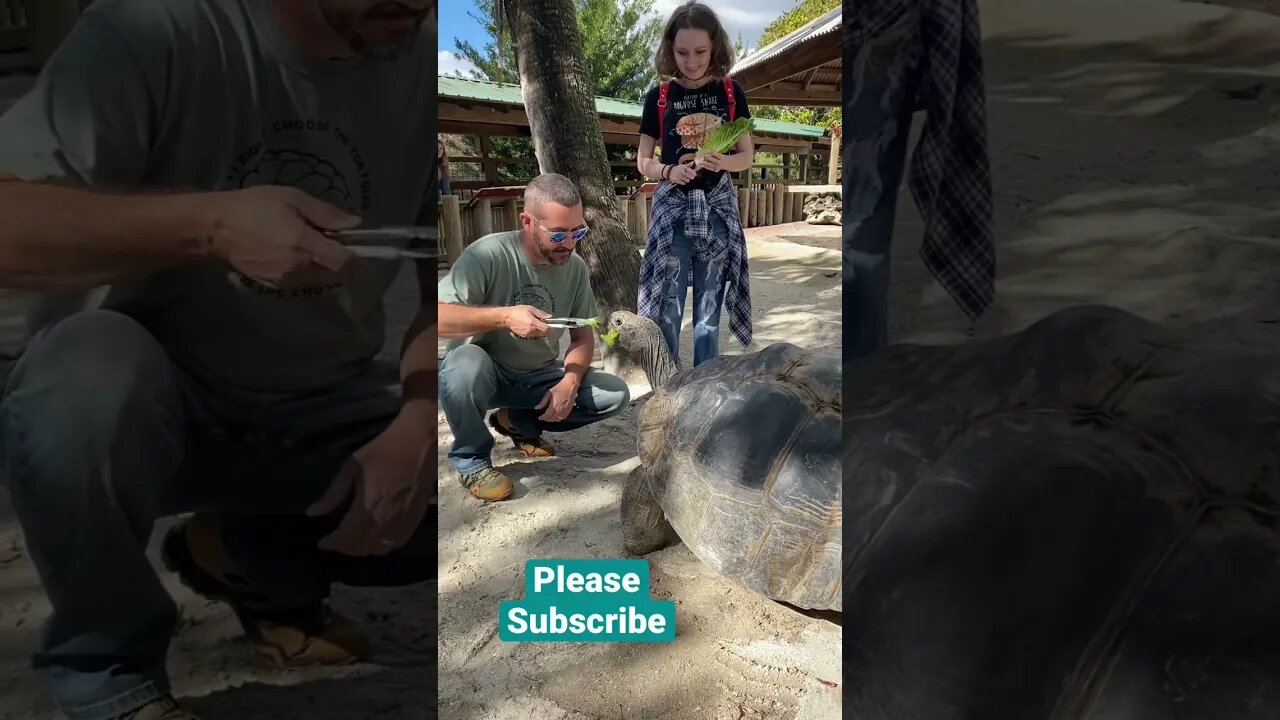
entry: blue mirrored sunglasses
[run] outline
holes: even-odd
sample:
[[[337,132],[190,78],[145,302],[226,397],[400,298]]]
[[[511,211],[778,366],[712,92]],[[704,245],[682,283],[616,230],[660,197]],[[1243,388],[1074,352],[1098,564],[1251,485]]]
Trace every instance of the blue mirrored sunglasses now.
[[[584,224],[582,227],[571,231],[552,231],[540,222],[535,222],[539,227],[548,233],[552,242],[557,243],[563,243],[571,234],[575,242],[579,242],[585,238],[589,232],[589,227]]]

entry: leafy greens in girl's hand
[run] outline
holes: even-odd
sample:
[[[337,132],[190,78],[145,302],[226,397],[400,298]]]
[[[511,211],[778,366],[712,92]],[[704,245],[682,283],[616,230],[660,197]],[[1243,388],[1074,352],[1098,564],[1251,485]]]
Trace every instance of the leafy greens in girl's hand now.
[[[696,152],[695,158],[711,154],[726,152],[734,147],[739,139],[754,129],[754,122],[752,118],[740,118],[729,123],[719,125],[707,134],[702,144]]]

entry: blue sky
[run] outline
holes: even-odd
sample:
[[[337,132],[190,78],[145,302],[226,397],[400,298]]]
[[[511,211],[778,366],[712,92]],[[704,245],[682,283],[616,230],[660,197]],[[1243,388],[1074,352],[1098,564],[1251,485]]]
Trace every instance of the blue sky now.
[[[470,65],[457,56],[455,40],[469,41],[478,48],[482,48],[486,38],[480,25],[467,14],[476,12],[474,3],[469,0],[441,0],[439,4],[438,47],[439,73],[452,74],[460,70],[464,70]],[[741,30],[747,49],[753,49],[764,27],[794,5],[794,0],[736,0],[707,0],[717,12],[732,38]],[[664,17],[682,0],[655,0],[655,11]]]
[[[450,57],[456,55],[456,40],[467,41],[479,48],[483,47],[486,37],[481,26],[468,13],[477,13],[474,3],[465,0],[444,0],[439,3],[438,40],[438,48],[441,52],[439,70],[441,74],[452,74],[451,71],[460,67],[459,62]]]

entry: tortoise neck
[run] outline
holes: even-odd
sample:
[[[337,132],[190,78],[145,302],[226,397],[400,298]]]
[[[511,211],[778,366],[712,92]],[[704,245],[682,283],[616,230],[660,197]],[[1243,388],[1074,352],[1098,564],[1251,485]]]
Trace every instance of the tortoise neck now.
[[[678,368],[672,359],[665,342],[660,334],[654,333],[644,345],[644,350],[640,359],[643,368],[648,378],[651,388],[656,391],[663,387],[670,378],[677,372]]]

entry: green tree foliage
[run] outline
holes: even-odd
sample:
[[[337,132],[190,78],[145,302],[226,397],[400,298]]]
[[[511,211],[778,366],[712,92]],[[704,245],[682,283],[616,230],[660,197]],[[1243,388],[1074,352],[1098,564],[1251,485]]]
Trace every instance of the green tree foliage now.
[[[654,82],[653,54],[664,22],[653,14],[654,0],[576,0],[582,44],[596,95],[639,102]],[[475,0],[476,10],[470,14],[485,29],[488,39],[483,48],[454,39],[459,54],[478,69],[471,73],[473,79],[512,84],[519,82],[510,28],[496,13],[494,0]],[[528,165],[502,165],[498,167],[499,182],[519,184],[531,179],[537,171],[531,141],[523,138],[495,138],[492,142],[492,157],[532,159]],[[455,144],[454,152],[478,157],[478,144],[470,138]],[[634,151],[609,145],[608,152],[611,161],[634,160]],[[618,177],[630,176],[627,171],[619,169]]]
[[[583,41],[583,47],[597,95],[628,100],[638,100],[653,82],[653,48],[661,31],[661,20],[652,16],[653,0],[577,0],[579,26]],[[477,11],[471,14],[484,28],[489,38],[483,48],[477,48],[469,42],[455,41],[459,54],[479,69],[471,74],[476,79],[507,83],[518,83],[518,75],[515,66],[515,55],[508,27],[503,23],[500,40],[493,0],[476,0]]]
[[[763,47],[797,30],[809,22],[827,12],[840,6],[842,0],[799,0],[795,6],[765,28],[759,42],[759,46]]]

